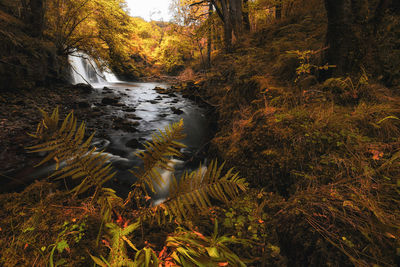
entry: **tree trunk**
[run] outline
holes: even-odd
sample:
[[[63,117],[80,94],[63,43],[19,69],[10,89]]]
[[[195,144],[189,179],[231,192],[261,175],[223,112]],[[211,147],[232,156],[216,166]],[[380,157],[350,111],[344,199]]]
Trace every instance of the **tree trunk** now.
[[[351,30],[351,26],[346,15],[346,0],[325,0],[325,6],[328,20],[328,24],[326,36],[326,44],[328,48],[325,54],[325,60],[331,65],[335,65],[334,73],[338,75],[343,75],[349,71],[354,63],[355,55],[355,50],[352,37],[353,38],[354,36]]]
[[[43,32],[44,22],[44,5],[43,0],[30,0],[30,8],[31,10],[29,18],[29,23],[31,27],[31,35],[35,37],[41,37]]]
[[[242,4],[242,0],[230,0],[230,12],[233,28],[236,39],[238,40],[241,38],[243,31],[243,19]]]
[[[211,68],[211,58],[212,40],[212,25],[210,25],[208,30],[207,47],[207,68]],[[209,4],[208,16],[209,20],[211,19],[213,12],[213,5],[211,1]]]
[[[222,13],[224,17],[224,42],[225,50],[228,54],[229,53],[232,51],[232,27],[229,9],[228,8],[228,4],[227,0],[221,0]]]
[[[385,13],[391,7],[392,0],[379,0],[378,3],[373,3],[367,0],[325,0],[325,8],[327,13],[328,23],[326,38],[326,44],[328,48],[325,54],[325,62],[337,67],[331,71],[334,75],[342,76],[348,73],[360,71],[360,67],[362,64],[370,66],[373,73],[381,72],[380,68],[382,64],[379,62],[376,39],[377,30],[381,26]]]
[[[249,13],[248,0],[243,0],[243,23],[244,29],[246,32],[250,32],[250,26]]]

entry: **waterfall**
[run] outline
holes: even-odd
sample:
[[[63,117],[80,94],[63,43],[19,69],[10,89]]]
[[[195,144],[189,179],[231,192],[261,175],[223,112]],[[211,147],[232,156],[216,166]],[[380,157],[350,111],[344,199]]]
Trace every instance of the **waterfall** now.
[[[120,81],[118,79],[112,71],[106,68],[102,72],[100,69],[92,58],[86,54],[82,52],[75,52],[68,57],[71,67],[71,75],[72,79],[71,83],[73,84],[84,83],[88,83],[92,85],[98,84],[111,83],[115,83]]]

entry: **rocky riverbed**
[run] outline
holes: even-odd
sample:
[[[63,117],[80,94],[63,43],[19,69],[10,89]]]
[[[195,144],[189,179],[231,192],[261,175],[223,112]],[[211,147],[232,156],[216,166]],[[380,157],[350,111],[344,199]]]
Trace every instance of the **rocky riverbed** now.
[[[78,119],[87,123],[87,134],[95,132],[95,144],[111,155],[115,166],[120,173],[121,182],[129,184],[131,175],[127,173],[128,168],[140,164],[134,153],[143,148],[144,143],[151,140],[151,135],[160,129],[182,118],[184,119],[187,138],[183,141],[188,147],[182,151],[185,157],[183,162],[193,167],[205,158],[204,149],[212,135],[210,132],[209,119],[210,110],[204,106],[200,106],[193,101],[170,89],[167,84],[145,82],[147,83],[116,83],[94,89],[89,85],[63,86],[56,86],[51,89],[47,88],[39,88],[29,91],[15,91],[2,93],[0,97],[0,123],[1,127],[0,136],[0,174],[2,178],[1,184],[12,184],[11,188],[21,183],[12,180],[22,180],[23,184],[31,182],[32,178],[22,178],[35,172],[32,166],[39,160],[38,155],[26,153],[25,147],[29,145],[34,141],[27,133],[33,133],[41,117],[38,107],[50,113],[55,107],[59,105],[61,118],[72,110]],[[13,173],[20,173],[15,178]],[[8,186],[1,187],[8,190]]]

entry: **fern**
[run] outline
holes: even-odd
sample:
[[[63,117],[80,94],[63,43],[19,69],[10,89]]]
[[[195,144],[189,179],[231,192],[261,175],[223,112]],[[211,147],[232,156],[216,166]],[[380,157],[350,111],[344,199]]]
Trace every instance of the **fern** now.
[[[94,187],[96,196],[103,184],[114,176],[116,172],[112,172],[111,164],[107,164],[108,158],[106,155],[96,152],[96,148],[89,149],[94,133],[90,137],[85,140],[85,124],[83,121],[77,128],[77,120],[71,111],[59,126],[59,113],[57,107],[50,117],[45,111],[41,110],[44,119],[38,124],[37,131],[31,136],[43,142],[34,146],[28,147],[31,153],[38,152],[48,152],[48,154],[36,167],[52,160],[56,161],[56,171],[49,177],[61,179],[68,177],[75,179],[81,179],[80,184],[73,188],[70,192],[76,196],[85,192],[90,188]]]
[[[236,197],[243,191],[247,190],[247,184],[244,178],[240,178],[238,173],[233,173],[233,169],[230,169],[226,174],[222,176],[222,171],[224,164],[218,167],[217,161],[212,161],[205,172],[201,166],[198,170],[188,174],[187,172],[183,174],[178,183],[175,178],[170,188],[170,196],[166,201],[152,209],[152,213],[156,215],[155,217],[161,224],[161,220],[165,221],[167,215],[171,221],[174,217],[179,221],[181,221],[187,217],[195,214],[194,207],[204,210],[212,206],[211,199],[215,199],[226,203],[230,200]]]
[[[171,157],[181,157],[182,155],[178,149],[186,147],[183,144],[176,141],[184,138],[186,136],[183,132],[183,120],[182,120],[165,128],[165,132],[160,130],[159,133],[152,136],[152,142],[146,142],[145,147],[146,150],[137,154],[143,161],[144,165],[143,169],[138,172],[131,171],[138,179],[138,183],[146,193],[148,187],[153,192],[155,192],[154,183],[161,186],[164,182],[159,172],[159,169],[169,170],[172,171],[172,167],[168,165],[171,161]]]
[[[168,237],[166,241],[166,246],[172,250],[171,257],[175,263],[181,266],[197,266],[201,267],[216,266],[246,266],[242,259],[227,247],[228,244],[238,244],[247,245],[250,243],[246,240],[218,235],[218,223],[215,219],[214,230],[213,236],[206,236],[196,231],[190,231],[180,227],[178,227],[176,232]]]
[[[95,263],[101,266],[110,266],[114,267],[123,266],[136,266],[132,260],[127,256],[127,251],[125,243],[127,244],[136,251],[139,251],[134,245],[126,236],[130,234],[140,226],[140,222],[139,220],[134,223],[124,228],[122,228],[116,224],[112,223],[107,223],[106,226],[109,231],[108,231],[111,236],[111,245],[109,246],[110,252],[108,261],[104,259],[104,257],[99,258],[94,256],[90,255]]]

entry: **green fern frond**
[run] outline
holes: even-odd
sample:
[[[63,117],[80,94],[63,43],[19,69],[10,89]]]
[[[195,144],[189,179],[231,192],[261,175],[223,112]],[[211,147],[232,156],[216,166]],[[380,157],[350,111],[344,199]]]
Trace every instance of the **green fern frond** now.
[[[215,199],[223,202],[227,202],[236,197],[242,192],[247,190],[247,184],[244,178],[240,178],[238,173],[233,173],[233,169],[230,169],[225,175],[221,175],[224,164],[218,167],[217,161],[212,161],[205,172],[201,166],[198,170],[191,173],[184,173],[179,182],[172,182],[170,189],[170,197],[164,202],[158,206],[154,207],[153,210],[159,223],[161,223],[161,219],[165,222],[165,217],[174,218],[181,221],[189,215],[193,215],[195,211],[194,207],[204,210],[212,206],[211,199]]]
[[[196,231],[190,231],[180,227],[177,228],[176,232],[169,236],[166,241],[166,246],[170,248],[173,251],[171,257],[175,263],[181,266],[197,266],[201,267],[216,266],[246,266],[243,259],[242,259],[227,247],[230,244],[234,244],[249,245],[247,240],[218,235],[218,223],[215,219],[214,232],[213,236],[206,236]]]
[[[57,107],[50,116],[45,111],[40,110],[43,116],[43,120],[39,123],[36,133],[31,136],[43,142],[39,144],[27,148],[31,153],[38,152],[48,152],[48,154],[36,167],[52,160],[56,161],[56,171],[49,177],[61,179],[68,177],[75,179],[80,179],[82,182],[70,191],[76,196],[86,191],[92,187],[96,187],[95,194],[101,189],[102,185],[113,177],[116,173],[112,171],[111,164],[107,164],[108,157],[100,152],[95,152],[95,149],[89,149],[94,133],[90,137],[85,140],[85,123],[83,122],[78,126],[77,120],[71,111],[59,126],[59,113]],[[61,162],[65,166],[60,166]]]
[[[162,265],[159,265],[159,261],[157,256],[153,249],[145,247],[146,248],[144,248],[136,253],[135,258],[135,267],[157,267]]]
[[[109,262],[111,266],[135,266],[133,261],[127,256],[127,252],[126,245],[127,244],[135,250],[138,251],[138,250],[133,244],[126,236],[130,234],[140,226],[140,222],[139,220],[134,223],[124,228],[122,228],[116,224],[112,223],[105,224],[109,231],[108,231],[111,236],[111,250],[109,256]]]
[[[170,165],[172,157],[180,157],[182,156],[178,149],[186,147],[183,144],[176,141],[184,138],[186,136],[183,132],[183,120],[181,120],[165,128],[165,132],[160,130],[159,133],[152,136],[152,142],[146,142],[144,151],[137,154],[143,161],[144,165],[143,169],[138,172],[130,171],[138,178],[138,182],[145,192],[147,187],[153,192],[155,192],[154,183],[161,186],[164,182],[158,170],[161,169],[173,171]]]

